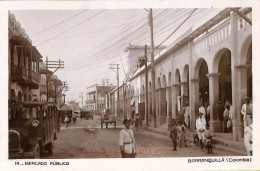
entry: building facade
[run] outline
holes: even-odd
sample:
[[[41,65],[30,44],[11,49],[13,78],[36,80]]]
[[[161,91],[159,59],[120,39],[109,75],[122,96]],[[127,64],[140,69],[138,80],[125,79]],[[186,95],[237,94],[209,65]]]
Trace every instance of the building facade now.
[[[97,85],[92,86],[88,88],[88,91],[86,95],[87,97],[86,104],[86,109],[90,111],[96,111],[100,112],[105,110],[103,109],[108,109],[109,107],[109,96],[108,96],[112,89],[116,87],[111,85],[109,86],[100,86],[96,84]]]
[[[32,46],[32,42],[29,38],[28,34],[26,34],[25,30],[21,26],[21,25],[15,18],[14,14],[9,14],[8,32],[9,34],[9,48],[8,46],[9,52],[8,56],[9,72],[9,118],[13,117],[12,109],[18,106],[22,106],[23,102],[28,102],[32,101],[39,100],[39,94],[35,90],[39,89],[40,79],[39,66],[39,62],[42,62],[42,56],[34,46]]]
[[[243,127],[242,123],[240,110],[245,96],[253,97],[252,94],[252,26],[238,15],[229,9],[224,9],[212,16],[210,16],[204,21],[198,22],[198,24],[190,28],[156,56],[155,57],[155,94],[156,110],[152,115],[151,89],[151,70],[148,65],[148,104],[148,122],[150,123],[155,120],[157,126],[167,125],[171,119],[177,119],[185,102],[189,103],[191,111],[190,121],[191,125],[191,130],[195,131],[195,121],[197,117],[200,102],[205,102],[210,104],[210,126],[213,132],[222,132],[222,126],[221,116],[223,116],[221,109],[226,101],[232,103],[233,111],[233,139],[238,141],[238,138],[243,136],[242,131]],[[125,87],[126,97],[126,108],[132,106],[133,101],[138,101],[138,103],[144,103],[145,91],[145,70],[143,66],[133,76],[129,78]],[[244,8],[241,12],[252,21],[252,8]],[[117,99],[113,98],[111,104],[116,104]],[[112,93],[116,93],[117,89]]]
[[[32,45],[32,42],[28,35],[25,31],[12,13],[9,13],[8,34],[9,38],[8,57],[9,78],[8,83],[8,89],[9,115],[9,119],[14,118],[15,109],[19,108],[23,108],[23,104],[26,102],[32,102],[47,101],[46,90],[46,75],[41,73],[43,68],[44,68],[44,64],[42,60],[42,56],[36,48],[36,47]],[[60,79],[57,83],[57,90],[61,86]],[[55,78],[56,81],[59,78]],[[31,114],[28,111],[27,114]]]

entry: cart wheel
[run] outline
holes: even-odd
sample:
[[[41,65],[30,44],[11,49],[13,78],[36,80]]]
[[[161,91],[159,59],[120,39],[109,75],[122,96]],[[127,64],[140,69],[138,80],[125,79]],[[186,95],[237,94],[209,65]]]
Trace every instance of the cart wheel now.
[[[40,157],[40,147],[38,143],[37,143],[34,149],[34,159],[39,159]]]
[[[48,153],[49,155],[53,155],[53,145],[54,144],[50,143],[48,145]]]

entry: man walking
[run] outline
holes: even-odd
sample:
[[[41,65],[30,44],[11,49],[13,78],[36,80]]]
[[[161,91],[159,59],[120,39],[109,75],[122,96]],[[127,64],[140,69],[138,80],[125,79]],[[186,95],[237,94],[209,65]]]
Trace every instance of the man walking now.
[[[201,150],[203,147],[203,142],[202,142],[204,138],[204,132],[206,129],[206,120],[201,116],[203,115],[200,111],[199,113],[199,117],[196,121],[196,128],[198,136],[200,142]]]

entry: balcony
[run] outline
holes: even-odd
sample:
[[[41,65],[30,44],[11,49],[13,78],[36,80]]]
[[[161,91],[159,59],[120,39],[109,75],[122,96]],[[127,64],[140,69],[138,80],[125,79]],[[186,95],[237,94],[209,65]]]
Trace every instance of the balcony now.
[[[40,74],[37,73],[33,71],[32,71],[29,73],[28,86],[30,89],[38,89],[39,88],[40,80]]]
[[[24,66],[14,65],[11,67],[11,75],[12,81],[23,81],[27,80],[28,76],[27,78],[27,71],[25,67]]]

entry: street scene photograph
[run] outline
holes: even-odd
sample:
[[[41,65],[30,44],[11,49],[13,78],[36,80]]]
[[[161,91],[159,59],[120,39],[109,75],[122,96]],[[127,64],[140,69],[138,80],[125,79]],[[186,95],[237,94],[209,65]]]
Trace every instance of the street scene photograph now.
[[[244,156],[254,156],[253,143],[253,104],[254,100],[252,70],[252,7],[200,8],[165,8],[89,9],[43,9],[8,10],[8,159],[74,159],[107,158],[159,158],[192,157]]]

